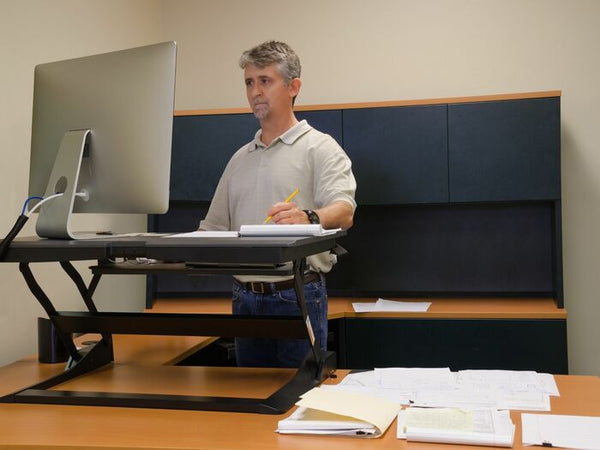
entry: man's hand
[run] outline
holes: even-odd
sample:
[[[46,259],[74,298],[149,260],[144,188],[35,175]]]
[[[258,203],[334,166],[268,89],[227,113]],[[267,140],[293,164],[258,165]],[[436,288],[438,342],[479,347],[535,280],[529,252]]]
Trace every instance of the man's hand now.
[[[345,230],[350,228],[353,224],[353,207],[348,203],[344,201],[336,201],[325,207],[315,210],[320,219],[321,226],[325,229],[341,228]],[[271,222],[278,224],[310,224],[307,214],[294,203],[279,202],[272,206],[266,214],[272,216]]]
[[[299,208],[297,204],[292,202],[288,203],[280,202],[272,206],[267,213],[267,215],[272,217],[271,222],[278,224],[309,224],[310,222],[306,213]]]

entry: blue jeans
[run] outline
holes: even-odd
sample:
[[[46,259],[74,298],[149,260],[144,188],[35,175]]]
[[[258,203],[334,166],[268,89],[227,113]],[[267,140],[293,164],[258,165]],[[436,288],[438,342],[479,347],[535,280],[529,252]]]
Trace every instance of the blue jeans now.
[[[299,367],[311,347],[309,339],[236,338],[235,343],[237,366],[272,367]],[[302,316],[294,288],[278,291],[272,294],[258,294],[246,289],[243,285],[234,280],[233,289],[233,315],[275,315]],[[308,313],[315,337],[319,341],[321,349],[326,350],[327,336],[327,296],[324,276],[321,280],[308,283],[304,285],[304,295]]]

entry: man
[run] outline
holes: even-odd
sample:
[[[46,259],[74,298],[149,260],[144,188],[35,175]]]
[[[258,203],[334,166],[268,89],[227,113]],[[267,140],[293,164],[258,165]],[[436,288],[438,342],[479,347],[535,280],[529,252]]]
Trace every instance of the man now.
[[[293,111],[293,105],[301,87],[299,58],[287,44],[270,40],[244,52],[240,60],[240,66],[244,71],[247,98],[254,115],[261,123],[253,141],[239,149],[231,158],[221,178],[205,219],[200,224],[201,230],[239,230],[242,224],[261,224],[270,215],[272,224],[300,224],[319,223],[325,228],[349,228],[353,225],[355,183],[350,160],[333,138],[314,129],[305,121],[298,122]],[[233,290],[233,313],[257,315],[301,315],[291,277],[259,276],[240,276],[235,276]],[[298,367],[311,347],[308,339],[247,339],[237,338],[236,343],[237,364],[243,366]],[[336,257],[328,252],[307,258],[308,271],[304,278],[304,291],[307,308],[314,334],[324,350],[327,339],[327,296],[323,273],[330,271]],[[284,201],[297,187],[300,191],[290,203]]]

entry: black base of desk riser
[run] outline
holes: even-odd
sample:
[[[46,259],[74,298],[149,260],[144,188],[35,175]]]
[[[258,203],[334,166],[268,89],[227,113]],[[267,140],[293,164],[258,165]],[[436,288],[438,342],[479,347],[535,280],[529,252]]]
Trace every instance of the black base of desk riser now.
[[[220,411],[266,414],[284,414],[297,402],[302,394],[319,384],[330,376],[335,370],[336,364],[334,352],[322,352],[323,363],[318,368],[311,351],[292,379],[285,385],[270,396],[264,399],[203,396],[191,396],[152,394],[47,390],[48,382],[37,385],[5,397],[0,398],[0,402],[5,402],[35,404],[53,404],[87,406],[103,406],[187,410]]]

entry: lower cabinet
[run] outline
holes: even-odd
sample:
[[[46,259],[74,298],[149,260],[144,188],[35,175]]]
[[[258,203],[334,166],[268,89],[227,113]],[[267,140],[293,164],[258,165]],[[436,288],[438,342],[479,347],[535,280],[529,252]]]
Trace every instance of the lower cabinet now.
[[[344,318],[330,321],[331,343],[337,354],[339,368],[358,369],[371,369],[379,367],[448,367],[454,371],[466,369],[487,369],[532,370],[545,373],[568,374],[566,320],[544,319],[405,319],[383,318]]]

